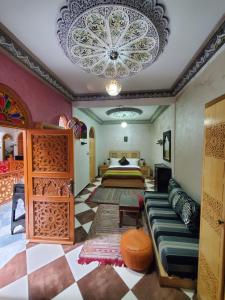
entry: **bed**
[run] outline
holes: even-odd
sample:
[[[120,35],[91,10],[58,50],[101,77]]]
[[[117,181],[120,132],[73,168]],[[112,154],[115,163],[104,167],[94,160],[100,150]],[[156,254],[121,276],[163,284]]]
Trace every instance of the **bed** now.
[[[145,179],[137,162],[140,158],[140,151],[109,151],[109,155],[111,162],[108,170],[104,174],[102,178],[102,187],[118,187],[137,188],[144,189],[145,185]],[[130,161],[130,164],[126,166],[122,166],[115,162],[119,160],[119,159],[124,156]]]

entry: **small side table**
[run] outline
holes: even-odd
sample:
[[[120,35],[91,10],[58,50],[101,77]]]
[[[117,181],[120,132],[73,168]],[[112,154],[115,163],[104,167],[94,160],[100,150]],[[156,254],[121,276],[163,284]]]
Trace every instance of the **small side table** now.
[[[151,169],[150,171],[150,166],[144,165],[146,166],[141,166],[140,169],[141,167],[141,172],[142,172],[144,177],[149,177],[150,175]]]
[[[99,176],[102,176],[108,169],[109,168],[108,165],[100,165],[99,168]]]
[[[123,217],[124,213],[131,213],[136,214],[136,227],[139,228],[139,218],[140,214],[139,203],[137,198],[124,197],[120,200],[119,207],[119,211],[120,221],[119,226],[122,227],[123,223]]]

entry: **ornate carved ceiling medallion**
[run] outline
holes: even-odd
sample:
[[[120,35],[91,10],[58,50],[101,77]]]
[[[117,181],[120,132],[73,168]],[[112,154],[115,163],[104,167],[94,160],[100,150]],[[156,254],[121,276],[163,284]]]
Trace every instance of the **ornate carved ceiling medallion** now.
[[[158,4],[156,0],[147,0],[138,1],[132,0],[128,1],[124,0],[95,0],[69,0],[67,4],[62,7],[60,11],[60,17],[58,20],[58,35],[60,43],[65,53],[72,62],[78,65],[86,71],[95,75],[107,78],[122,78],[130,76],[144,69],[153,63],[162,52],[167,42],[168,32],[168,22],[164,15],[164,8]]]
[[[106,110],[106,114],[111,117],[118,120],[129,120],[134,119],[142,114],[144,112],[141,109],[129,107],[120,107],[118,108],[111,109],[107,111]]]

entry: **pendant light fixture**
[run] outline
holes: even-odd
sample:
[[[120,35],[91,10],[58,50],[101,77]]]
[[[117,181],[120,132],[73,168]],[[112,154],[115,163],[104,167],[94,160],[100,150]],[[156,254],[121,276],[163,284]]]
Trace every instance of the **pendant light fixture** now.
[[[106,89],[107,93],[111,96],[115,96],[119,95],[120,92],[122,88],[121,84],[117,81],[117,80],[113,79],[111,81],[110,80],[106,86]]]

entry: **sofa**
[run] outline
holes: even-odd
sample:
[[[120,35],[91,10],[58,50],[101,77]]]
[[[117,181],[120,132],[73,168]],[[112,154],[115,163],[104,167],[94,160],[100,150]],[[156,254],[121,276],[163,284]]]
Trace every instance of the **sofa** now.
[[[155,247],[156,255],[168,276],[173,276],[185,279],[185,278],[195,280],[197,276],[198,260],[199,232],[200,212],[200,208],[199,204],[189,197],[181,187],[174,179],[170,179],[168,189],[168,193],[149,192],[145,192],[145,197],[144,204],[147,221]]]

